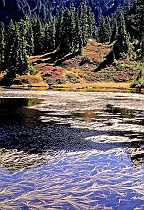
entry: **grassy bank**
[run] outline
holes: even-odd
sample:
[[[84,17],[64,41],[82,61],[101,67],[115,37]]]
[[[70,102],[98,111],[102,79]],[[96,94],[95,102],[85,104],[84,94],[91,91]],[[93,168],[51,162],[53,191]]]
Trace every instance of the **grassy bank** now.
[[[120,83],[110,82],[98,82],[94,83],[80,83],[72,84],[74,83],[62,84],[52,85],[52,89],[96,89],[96,90],[100,89],[104,89],[106,91],[108,89],[122,89],[120,90],[125,89],[125,90],[128,89],[126,90],[130,89],[130,84],[129,82],[125,83],[125,82]]]

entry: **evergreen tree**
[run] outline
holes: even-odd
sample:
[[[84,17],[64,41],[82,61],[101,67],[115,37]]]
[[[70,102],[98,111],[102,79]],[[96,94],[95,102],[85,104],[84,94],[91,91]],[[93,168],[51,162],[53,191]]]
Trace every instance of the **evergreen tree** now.
[[[32,24],[30,19],[26,14],[23,19],[24,22],[23,23],[25,26],[26,31],[25,32],[25,37],[27,44],[27,53],[30,57],[30,55],[33,55],[34,51],[34,36],[32,26]]]
[[[67,52],[71,51],[72,46],[70,45],[72,44],[71,41],[72,41],[71,38],[71,22],[70,11],[67,9],[65,9],[63,13],[63,19],[61,27],[61,35],[60,46],[60,50],[66,52],[64,53],[69,53]]]
[[[70,35],[71,47],[71,51],[73,51],[73,52],[78,49],[77,41],[78,33],[76,29],[76,24],[77,18],[76,13],[76,9],[72,3],[72,5],[70,9],[70,31],[71,31]]]
[[[15,40],[16,36],[15,38],[15,25],[13,21],[11,20],[7,29],[5,39],[5,53],[4,60],[6,68],[7,68],[13,65],[15,61],[14,56],[13,58],[13,53]]]
[[[15,36],[13,48],[13,61],[12,65],[8,68],[9,72],[10,70],[12,74],[13,71],[13,76],[16,77],[17,73],[18,75],[21,69],[19,69],[20,63],[20,58],[22,57],[21,53],[22,55],[22,50],[20,44],[21,40],[20,27],[18,23],[15,23],[15,32],[14,36]]]
[[[144,62],[144,12],[142,15],[142,59]]]
[[[129,12],[125,15],[126,19],[126,24],[131,37],[131,39],[137,39],[139,42],[141,49],[141,58],[144,59],[144,5],[143,0],[138,0],[140,1],[135,0],[132,7],[131,8]]]
[[[103,43],[107,42],[106,41],[105,37],[106,31],[105,18],[102,16],[101,15],[99,26],[99,33],[98,31],[99,35],[99,41]]]
[[[115,53],[116,58],[123,57],[123,55],[128,55],[130,52],[129,38],[128,34],[126,30],[126,27],[124,17],[122,13],[120,16],[119,26],[117,39],[113,47],[114,55]]]
[[[82,46],[85,46],[87,44],[90,33],[89,35],[89,28],[88,17],[87,8],[86,1],[85,1],[81,3],[78,9],[79,21],[79,31],[80,35],[82,38]]]
[[[36,54],[43,53],[44,47],[44,29],[41,21],[39,17],[38,17],[34,19],[32,24],[33,28],[34,42],[34,54]]]
[[[6,39],[5,61],[5,65],[7,68],[7,77],[6,75],[8,82],[9,80],[11,81],[19,75],[26,74],[32,71],[32,67],[30,65],[28,61],[27,50],[27,46],[26,35],[27,31],[25,26],[25,22],[26,21],[22,20],[18,23],[14,23],[11,21],[7,30],[6,33],[7,34]],[[8,50],[8,49],[10,49],[9,53]]]
[[[27,26],[26,22],[23,20],[22,20],[18,23],[17,30],[17,40],[16,38],[17,42],[15,47],[16,49],[16,46],[19,46],[19,49],[17,49],[18,53],[18,74],[23,75],[21,74],[26,74],[32,71],[32,67],[30,65],[28,61],[28,55],[29,51],[27,50],[29,46],[28,41],[29,41],[27,36],[28,31],[26,30],[28,29]]]
[[[48,52],[53,51],[56,47],[56,21],[55,17],[53,17],[51,16],[47,23],[45,25],[45,30],[44,45],[45,51]]]
[[[111,30],[110,19],[109,17],[103,18],[105,17],[101,16],[99,27],[99,41],[103,43],[110,42],[111,34]]]
[[[80,25],[80,23],[79,18],[77,13],[76,18],[76,29],[75,27],[76,32],[75,41],[75,45],[77,48],[78,50],[79,48],[80,53],[83,46],[83,38],[82,40],[83,36],[82,38],[82,33]]]
[[[114,18],[113,22],[113,26],[110,40],[110,43],[115,42],[113,41],[117,40],[118,32],[118,27],[117,18]]]
[[[63,20],[63,14],[64,12],[63,9],[59,15],[58,20],[56,26],[56,47],[59,48],[60,48],[61,38],[62,40],[61,35],[62,37],[62,32],[63,28],[62,30]]]
[[[76,48],[77,50],[78,40],[77,34],[78,36],[78,31],[76,29],[76,16],[75,9],[73,8],[71,8],[71,10],[66,9],[62,11],[62,12],[59,17],[57,24],[56,41],[57,46],[60,50],[61,51],[65,53],[71,52],[75,51]]]
[[[5,52],[5,30],[4,25],[1,21],[0,26],[0,63],[3,63],[4,62]]]
[[[111,37],[112,31],[111,30],[111,26],[110,22],[111,22],[110,18],[107,16],[105,19],[105,28],[106,26],[105,38],[106,42],[108,42],[109,44]]]
[[[92,38],[97,39],[98,34],[98,30],[96,26],[96,21],[95,20],[94,13],[92,12],[90,7],[88,5],[87,10],[87,14],[89,26],[88,30],[89,38]]]
[[[144,4],[142,0],[139,2],[139,6],[137,11],[138,13],[138,17],[140,25],[139,30],[139,34],[141,45],[141,53],[142,51],[141,56],[141,57],[144,62]]]

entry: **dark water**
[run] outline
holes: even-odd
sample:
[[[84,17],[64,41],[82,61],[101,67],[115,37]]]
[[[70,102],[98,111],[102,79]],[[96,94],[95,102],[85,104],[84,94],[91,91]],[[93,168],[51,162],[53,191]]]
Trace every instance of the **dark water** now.
[[[144,209],[144,105],[144,96],[136,94],[114,93],[100,93],[92,92],[86,93],[50,91],[5,91],[0,91],[0,196],[0,209],[104,209]]]

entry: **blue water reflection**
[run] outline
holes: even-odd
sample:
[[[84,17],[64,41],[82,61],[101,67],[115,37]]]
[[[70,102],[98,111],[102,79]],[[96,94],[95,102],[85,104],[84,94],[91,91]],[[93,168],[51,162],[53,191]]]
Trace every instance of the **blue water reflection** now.
[[[118,104],[115,93],[111,94],[110,100],[107,95],[102,95],[95,93],[85,93],[84,97],[81,93],[72,93],[48,92],[41,98],[44,100],[37,100],[29,105],[28,100],[26,98],[16,103],[16,98],[13,106],[4,106],[4,97],[2,103],[0,114],[0,209],[85,209],[128,209],[144,209],[144,177],[143,126],[143,109],[118,108]],[[121,99],[121,104],[133,104],[137,107],[137,99],[133,98],[135,96],[131,94],[129,99]],[[139,106],[143,107],[143,98],[139,98]],[[106,105],[110,102],[113,104],[109,111]],[[90,106],[95,105],[95,108]],[[136,124],[134,119],[137,119]]]

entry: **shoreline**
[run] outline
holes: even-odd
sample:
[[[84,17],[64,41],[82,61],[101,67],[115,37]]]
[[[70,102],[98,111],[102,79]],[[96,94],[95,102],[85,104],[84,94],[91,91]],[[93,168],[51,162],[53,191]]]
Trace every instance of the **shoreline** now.
[[[92,83],[70,83],[64,84],[42,85],[33,84],[29,85],[28,84],[18,85],[13,85],[9,87],[5,86],[0,86],[0,90],[3,89],[16,89],[33,90],[50,90],[72,91],[86,91],[111,92],[129,92],[140,93],[139,90],[136,88],[130,88],[130,86],[131,82],[118,82],[120,83],[114,82],[96,82]],[[144,93],[144,88],[142,88],[141,91],[141,93]]]
[[[96,82],[94,83],[79,83],[73,84],[69,83],[67,84],[62,84],[52,85],[51,89],[54,90],[67,90],[71,91],[74,90],[83,91],[87,91],[110,92],[130,92],[139,93],[139,89],[135,88],[130,88],[130,86],[131,82],[122,82],[118,83],[114,82]],[[144,93],[144,88],[142,88],[141,91],[141,93]]]

